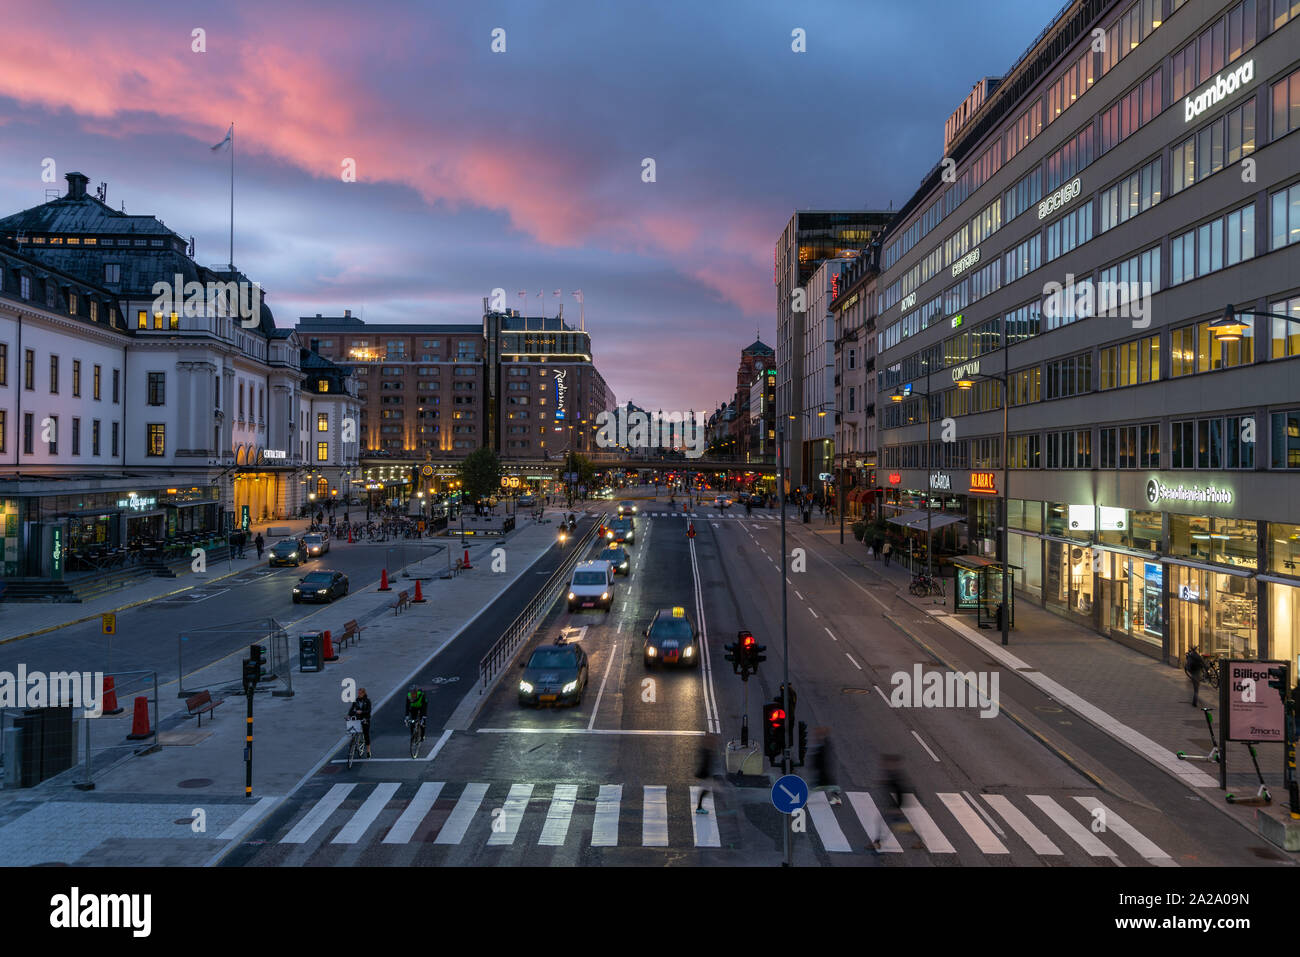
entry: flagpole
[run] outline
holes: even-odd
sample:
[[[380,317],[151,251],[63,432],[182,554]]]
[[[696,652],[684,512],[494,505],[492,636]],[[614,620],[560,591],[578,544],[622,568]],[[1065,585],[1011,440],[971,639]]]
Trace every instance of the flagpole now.
[[[231,155],[230,172],[230,237],[229,268],[234,271],[233,256],[233,248],[234,192],[234,163],[235,153],[234,124],[232,120],[231,129],[231,147],[230,151]]]

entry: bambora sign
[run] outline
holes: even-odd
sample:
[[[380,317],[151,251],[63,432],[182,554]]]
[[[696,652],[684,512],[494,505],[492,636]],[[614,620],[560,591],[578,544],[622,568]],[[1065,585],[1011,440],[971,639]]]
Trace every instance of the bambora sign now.
[[[973,493],[997,494],[994,472],[972,472],[970,478],[970,486],[969,491]]]

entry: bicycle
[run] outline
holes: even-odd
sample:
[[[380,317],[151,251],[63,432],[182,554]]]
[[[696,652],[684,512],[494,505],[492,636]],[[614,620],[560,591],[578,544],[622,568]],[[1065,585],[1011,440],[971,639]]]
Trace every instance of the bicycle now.
[[[415,720],[408,716],[405,720],[410,729],[410,754],[413,759],[418,757],[418,750],[424,739],[425,731],[425,717]]]
[[[347,768],[351,768],[355,760],[363,754],[365,750],[364,734],[361,719],[347,719],[345,723],[346,728],[350,735],[350,741],[347,759]]]
[[[934,593],[946,598],[942,579],[930,577],[923,573],[919,573],[912,578],[908,589],[913,596],[924,597]]]
[[[1193,646],[1191,650],[1199,655],[1204,665],[1204,670],[1200,679],[1216,690],[1219,686],[1219,670],[1218,666],[1219,656],[1213,653],[1200,653],[1197,647]],[[1185,658],[1184,670],[1190,680],[1196,681],[1191,669]]]

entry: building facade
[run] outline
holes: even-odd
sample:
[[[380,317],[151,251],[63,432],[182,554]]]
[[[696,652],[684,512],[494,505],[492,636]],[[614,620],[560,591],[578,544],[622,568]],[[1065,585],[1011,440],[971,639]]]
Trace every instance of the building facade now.
[[[838,294],[830,305],[834,314],[835,408],[841,410],[835,436],[835,483],[843,488],[851,515],[868,514],[874,502],[876,458],[875,352],[876,348],[875,326],[876,280],[879,270],[879,244],[872,244],[840,274]]]
[[[996,549],[999,499],[1005,499],[1020,600],[1031,600],[1164,660],[1178,663],[1188,648],[1293,661],[1300,650],[1300,322],[1254,314],[1269,312],[1300,319],[1300,53],[1300,8],[1272,0],[1082,0],[1069,4],[953,137],[954,182],[937,165],[883,237],[877,292],[877,395],[887,502],[900,511],[930,507],[936,519],[957,525],[970,550],[988,554]],[[1241,315],[1237,330],[1221,322],[1226,307]]]

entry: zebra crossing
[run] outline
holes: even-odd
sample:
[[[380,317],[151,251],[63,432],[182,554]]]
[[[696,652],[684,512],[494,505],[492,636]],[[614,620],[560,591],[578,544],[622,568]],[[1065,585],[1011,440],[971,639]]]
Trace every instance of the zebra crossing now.
[[[710,511],[699,511],[685,512],[679,511],[657,512],[646,511],[638,513],[637,518],[652,518],[721,519],[748,521],[764,521],[779,522],[779,514],[767,511],[756,511],[748,515],[743,513]]]
[[[722,848],[724,829],[729,847],[740,842],[734,804],[758,801],[767,795],[689,786],[602,784],[598,785],[511,783],[336,783],[310,805],[274,843],[289,845],[427,844],[489,847]],[[1081,853],[1094,863],[1177,866],[1171,855],[1094,796],[945,792],[924,796],[905,792],[897,809],[866,791],[810,792],[803,828],[826,854],[874,854],[899,860],[903,854],[954,855],[971,846],[988,860],[1006,860],[1026,852],[1049,861]]]

